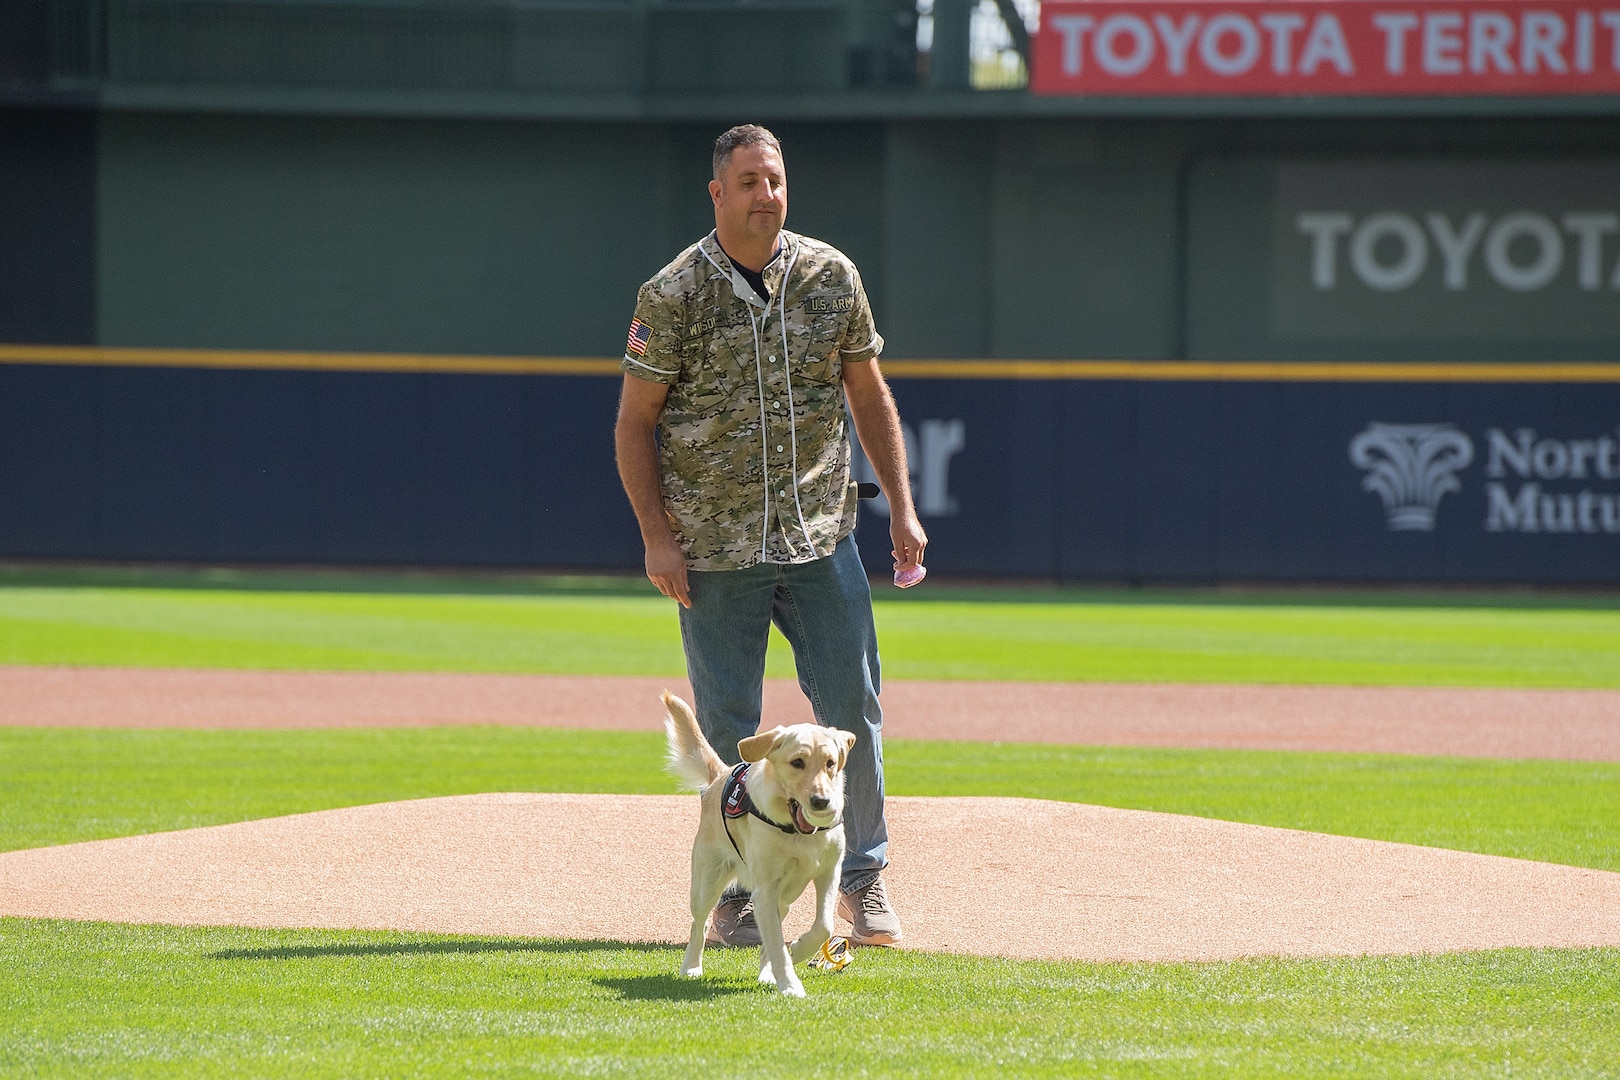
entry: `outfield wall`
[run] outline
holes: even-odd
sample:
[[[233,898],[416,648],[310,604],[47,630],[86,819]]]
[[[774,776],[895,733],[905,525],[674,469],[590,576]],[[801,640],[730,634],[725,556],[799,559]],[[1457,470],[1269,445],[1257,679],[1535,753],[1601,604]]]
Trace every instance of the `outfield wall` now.
[[[893,384],[909,429],[918,498],[933,541],[930,561],[941,573],[1133,580],[1612,581],[1620,535],[1620,468],[1613,396],[1582,385],[897,378]],[[627,568],[640,562],[637,534],[612,470],[610,431],[617,386],[610,376],[524,376],[164,369],[12,365],[0,370],[0,450],[10,464],[0,475],[0,540],[8,557]],[[1404,502],[1363,486],[1374,471],[1351,460],[1359,438],[1369,463],[1400,462],[1398,447],[1367,433],[1378,423],[1436,423],[1442,491],[1412,485]],[[864,508],[859,539],[871,565],[882,567],[889,544],[881,506]]]
[[[933,566],[946,573],[1113,579],[1620,581],[1620,224],[1620,121],[1586,120],[1063,120],[780,122],[793,181],[791,224],[842,246],[863,267],[908,425]],[[0,121],[0,557],[635,567],[636,532],[611,467],[612,365],[637,283],[708,226],[705,147],[721,124],[426,120],[13,110]],[[880,512],[865,510],[861,538],[874,567],[888,550]]]

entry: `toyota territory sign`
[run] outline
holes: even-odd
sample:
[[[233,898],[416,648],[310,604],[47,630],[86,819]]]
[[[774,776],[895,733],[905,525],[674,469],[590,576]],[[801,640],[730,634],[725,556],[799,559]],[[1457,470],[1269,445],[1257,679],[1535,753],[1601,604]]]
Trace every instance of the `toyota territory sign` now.
[[[1045,0],[1035,44],[1031,88],[1036,94],[1169,96],[1398,95],[1534,95],[1609,94],[1620,91],[1620,4],[1535,0],[1412,3],[1353,0],[1243,2],[1126,0]]]

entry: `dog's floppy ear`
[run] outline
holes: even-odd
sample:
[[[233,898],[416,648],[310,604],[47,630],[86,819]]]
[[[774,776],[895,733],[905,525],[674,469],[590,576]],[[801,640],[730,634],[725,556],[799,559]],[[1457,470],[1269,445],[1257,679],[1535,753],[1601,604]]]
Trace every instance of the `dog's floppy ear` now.
[[[767,757],[784,735],[786,729],[780,725],[768,731],[761,732],[739,741],[738,750],[743,762],[757,762]]]
[[[841,730],[835,730],[831,732],[840,747],[838,763],[838,770],[842,771],[845,767],[847,756],[857,740],[855,733]]]

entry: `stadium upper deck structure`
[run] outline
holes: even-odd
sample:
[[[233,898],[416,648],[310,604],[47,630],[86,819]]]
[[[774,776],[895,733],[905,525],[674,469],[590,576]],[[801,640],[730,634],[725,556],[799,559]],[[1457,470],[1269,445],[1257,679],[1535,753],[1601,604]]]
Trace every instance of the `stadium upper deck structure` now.
[[[1052,0],[1017,33],[1013,2],[938,0],[926,11],[875,0],[451,3],[288,0],[0,0],[0,557],[636,567],[640,552],[610,461],[616,354],[636,285],[711,225],[703,187],[711,138],[730,122],[764,121],[783,137],[793,181],[792,226],[840,245],[863,267],[910,435],[920,500],[939,572],[1115,580],[1620,581],[1620,170],[1620,13],[1581,2]],[[888,550],[877,507],[861,531],[875,566]]]

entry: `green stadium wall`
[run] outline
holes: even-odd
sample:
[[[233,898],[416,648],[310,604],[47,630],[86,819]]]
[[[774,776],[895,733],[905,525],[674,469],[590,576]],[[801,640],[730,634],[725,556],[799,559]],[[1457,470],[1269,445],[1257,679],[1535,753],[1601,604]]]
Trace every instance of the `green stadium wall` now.
[[[895,389],[912,430],[935,566],[944,573],[1120,580],[1490,580],[1612,583],[1620,578],[1620,531],[1606,530],[1605,506],[1620,512],[1620,477],[1599,476],[1596,446],[1620,423],[1620,332],[1607,279],[1620,239],[1599,237],[1604,287],[1585,290],[1573,233],[1555,283],[1533,295],[1491,287],[1476,266],[1469,290],[1447,290],[1434,252],[1424,278],[1400,294],[1357,286],[1346,263],[1332,292],[1304,286],[1309,238],[1288,226],[1302,199],[1335,197],[1336,169],[1397,201],[1344,204],[1359,220],[1391,208],[1421,221],[1429,203],[1400,203],[1401,185],[1467,174],[1455,219],[1477,203],[1497,221],[1516,206],[1515,176],[1571,177],[1572,202],[1531,185],[1524,205],[1555,222],[1620,162],[1620,120],[1611,117],[781,119],[767,114],[697,122],[311,116],[14,107],[0,114],[0,454],[0,557],[634,568],[637,536],[612,471],[610,432],[616,384],[610,365],[500,372],[451,359],[425,370],[412,357],[609,358],[620,346],[637,284],[713,224],[704,189],[711,139],[732,119],[769,122],[783,139],[792,182],[790,226],[837,244],[860,264],[893,362]],[[1348,446],[1372,424],[1433,424],[1461,431],[1471,449],[1428,524],[1394,526]],[[1555,468],[1512,474],[1500,443],[1530,429]],[[868,508],[861,537],[875,567],[887,551],[880,514]],[[1591,476],[1572,474],[1568,454],[1587,454]],[[1388,245],[1365,257],[1394,266]]]

